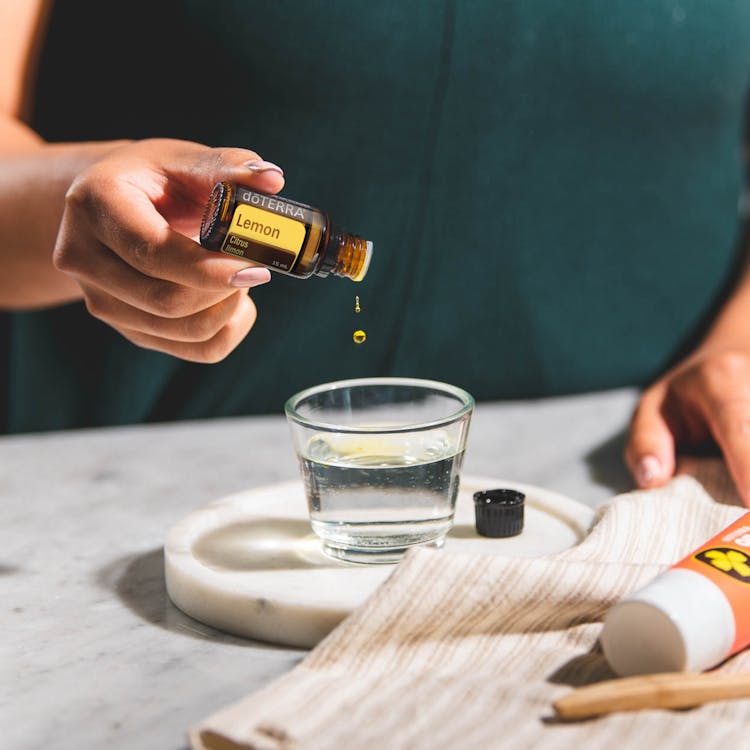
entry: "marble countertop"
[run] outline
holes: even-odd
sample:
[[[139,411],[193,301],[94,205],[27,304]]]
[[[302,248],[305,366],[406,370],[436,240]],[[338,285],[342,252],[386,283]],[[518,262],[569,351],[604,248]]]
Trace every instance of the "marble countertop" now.
[[[0,490],[4,516],[0,531],[0,582],[3,592],[0,707],[4,746],[12,748],[154,748],[180,750],[187,748],[186,729],[207,715],[270,682],[296,664],[306,652],[236,638],[211,629],[182,614],[166,597],[162,547],[166,532],[190,511],[242,489],[299,477],[286,423],[282,416],[231,419],[0,437]],[[463,471],[538,485],[567,495],[592,506],[632,486],[621,459],[626,427],[637,397],[634,390],[621,390],[553,399],[477,404]]]

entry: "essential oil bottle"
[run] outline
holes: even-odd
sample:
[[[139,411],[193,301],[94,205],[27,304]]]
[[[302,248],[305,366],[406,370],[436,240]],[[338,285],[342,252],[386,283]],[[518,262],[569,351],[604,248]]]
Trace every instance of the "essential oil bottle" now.
[[[200,242],[205,248],[242,257],[297,278],[308,278],[313,275],[324,277],[330,273],[360,282],[367,273],[373,250],[373,243],[344,231],[330,220],[327,214],[313,207],[281,197],[260,193],[242,185],[220,181],[213,188],[204,213],[200,233]]]

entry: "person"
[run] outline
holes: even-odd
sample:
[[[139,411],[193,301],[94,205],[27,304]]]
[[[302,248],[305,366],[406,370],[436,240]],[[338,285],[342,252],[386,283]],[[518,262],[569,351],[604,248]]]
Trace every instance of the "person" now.
[[[661,486],[674,473],[676,450],[713,440],[722,450],[745,504],[750,503],[750,275],[744,262],[741,138],[750,55],[750,8],[740,0],[718,5],[687,1],[564,4],[553,0],[424,4],[341,2],[318,4],[162,2],[113,6],[82,0],[59,3],[1,2],[0,228],[4,431],[15,432],[280,411],[284,399],[304,386],[344,377],[399,374],[453,381],[482,399],[533,397],[628,386],[644,387],[630,430],[625,459],[639,487]],[[206,197],[219,178],[314,204],[376,244],[371,270],[356,290],[362,313],[353,313],[353,285],[338,279],[294,281],[245,262],[204,250],[195,241]],[[354,323],[368,330],[365,346],[350,342]]]

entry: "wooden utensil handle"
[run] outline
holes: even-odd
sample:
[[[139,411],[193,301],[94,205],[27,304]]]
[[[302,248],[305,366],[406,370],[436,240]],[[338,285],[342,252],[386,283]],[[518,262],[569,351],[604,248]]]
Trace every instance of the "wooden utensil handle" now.
[[[687,708],[711,701],[750,697],[750,674],[696,673],[662,673],[609,680],[577,689],[552,704],[558,716],[564,719],[575,719],[586,718],[616,711],[629,711],[650,708]]]

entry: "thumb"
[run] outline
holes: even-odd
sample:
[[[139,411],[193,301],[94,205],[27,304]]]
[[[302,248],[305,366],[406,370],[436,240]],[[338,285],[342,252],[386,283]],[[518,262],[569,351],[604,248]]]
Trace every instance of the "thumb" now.
[[[637,486],[644,489],[663,485],[673,476],[675,469],[675,437],[664,417],[662,409],[667,391],[666,384],[658,383],[647,390],[642,396],[632,418],[625,453],[625,460]]]
[[[150,161],[152,166],[177,187],[181,199],[189,199],[201,205],[215,184],[220,181],[236,182],[261,192],[275,194],[284,187],[284,174],[282,168],[270,161],[265,160],[256,152],[248,149],[231,147],[215,148],[192,142],[163,139],[153,139],[139,143],[138,148]]]
[[[216,182],[221,181],[237,182],[262,192],[274,194],[280,191],[284,185],[284,173],[281,167],[272,162],[263,159],[254,151],[241,148],[205,148],[194,168],[190,170],[190,177],[200,183],[200,187],[211,189]]]
[[[196,240],[200,220],[212,189],[220,181],[234,182],[264,193],[275,194],[284,187],[283,169],[273,163],[262,159],[256,152],[241,148],[214,148],[196,143],[163,139],[152,139],[137,144],[138,154],[145,157],[151,177],[146,179],[138,175],[138,186],[150,199],[161,215],[167,219],[172,228]],[[131,161],[125,160],[123,170],[132,171]],[[116,158],[124,159],[130,152],[124,149]]]

